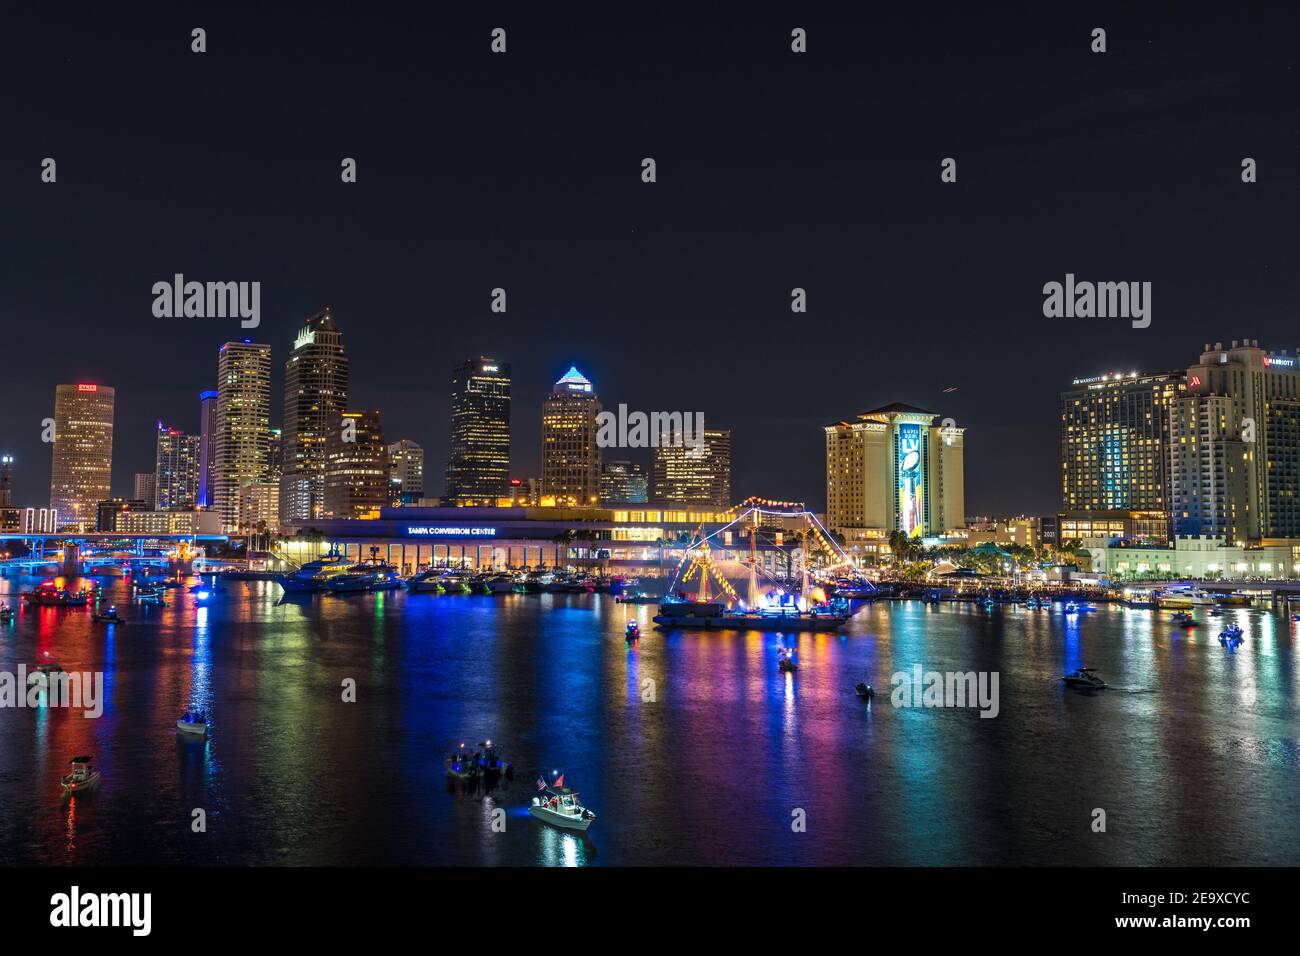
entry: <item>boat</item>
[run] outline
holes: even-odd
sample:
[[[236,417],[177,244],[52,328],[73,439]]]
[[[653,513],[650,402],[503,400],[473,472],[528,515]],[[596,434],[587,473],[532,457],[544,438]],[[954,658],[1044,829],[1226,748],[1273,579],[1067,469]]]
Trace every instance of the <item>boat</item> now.
[[[331,552],[322,558],[305,563],[294,571],[278,575],[275,579],[286,593],[319,592],[328,590],[333,577],[349,572],[351,566],[345,557],[337,552]]]
[[[406,584],[408,591],[415,593],[436,593],[441,591],[441,585],[439,581],[440,574],[435,568],[428,568],[407,579]]]
[[[1216,604],[1221,607],[1236,608],[1247,608],[1252,606],[1253,602],[1251,595],[1239,592],[1235,592],[1230,594],[1218,595],[1215,600]]]
[[[1067,601],[1063,607],[1063,613],[1070,615],[1093,612],[1097,609],[1089,605],[1072,601]]]
[[[474,755],[479,768],[486,777],[491,780],[503,775],[508,779],[513,779],[513,766],[507,761],[501,757],[496,747],[490,739],[479,743],[482,750]]]
[[[439,580],[442,592],[449,594],[465,594],[470,592],[469,578],[465,574],[444,571]]]
[[[659,599],[643,591],[638,591],[634,593],[623,593],[615,596],[616,603],[645,604],[653,603]]]
[[[48,660],[35,666],[32,670],[29,680],[36,679],[36,674],[49,675],[64,673],[64,668],[54,660]]]
[[[1150,589],[1135,589],[1126,589],[1123,593],[1123,602],[1127,607],[1135,609],[1154,609],[1158,607],[1157,595]]]
[[[490,594],[505,594],[514,592],[517,580],[515,575],[507,573],[498,573],[487,577],[486,583]]]
[[[488,576],[479,574],[469,578],[467,582],[468,589],[471,594],[480,595],[490,594],[491,590],[488,583]]]
[[[802,611],[792,605],[749,612],[728,611],[720,602],[674,601],[662,604],[653,619],[654,623],[665,628],[726,629],[778,631],[833,631],[842,629],[849,619],[848,614],[840,611],[837,605],[820,606],[808,611]]]
[[[89,595],[87,591],[72,592],[49,581],[40,585],[32,591],[26,593],[22,596],[28,603],[40,606],[65,607],[76,607],[87,606],[89,599]]]
[[[555,578],[553,574],[549,572],[533,572],[528,574],[524,577],[522,582],[524,593],[534,594],[544,592],[554,582]]]
[[[1187,628],[1194,627],[1196,623],[1194,617],[1190,612],[1184,611],[1177,611],[1171,618],[1172,623],[1178,626]]]
[[[97,623],[114,624],[125,624],[126,620],[120,617],[115,606],[110,606],[105,612],[94,612],[91,620]]]
[[[208,729],[208,722],[202,711],[189,711],[176,721],[177,732],[194,736],[206,736]]]
[[[860,698],[866,701],[870,702],[875,694],[872,687],[864,682],[859,682],[855,687],[855,691]]]
[[[8,604],[0,604],[0,622],[9,622],[14,616],[14,611]]]
[[[544,822],[563,828],[586,831],[595,820],[595,813],[581,805],[579,792],[563,786],[563,775],[559,774],[553,788],[546,785],[545,781],[539,778],[537,782],[540,793],[532,798],[532,802],[528,809],[530,815]]]
[[[1060,678],[1068,687],[1087,689],[1103,689],[1108,686],[1097,674],[1093,668],[1081,667],[1071,673]]]
[[[467,779],[477,777],[481,769],[477,761],[477,755],[468,753],[465,749],[465,744],[461,743],[457,749],[443,761],[447,771],[447,775],[459,779]]]
[[[75,756],[71,762],[72,770],[61,778],[61,784],[66,794],[71,794],[84,792],[94,789],[99,784],[101,776],[100,771],[92,766],[92,756]]]
[[[627,624],[625,630],[626,639],[629,641],[639,638],[640,634],[638,621],[630,620]]]
[[[778,661],[778,671],[785,673],[792,673],[797,672],[798,667],[795,661],[795,654],[798,652],[794,649],[787,650],[783,648],[778,651],[779,658]]]
[[[1244,640],[1243,631],[1241,627],[1232,623],[1221,632],[1218,639],[1221,645],[1233,647],[1239,646]]]
[[[1214,597],[1203,590],[1189,587],[1181,587],[1167,590],[1161,593],[1156,600],[1160,608],[1167,609],[1191,609],[1195,607],[1210,607],[1216,604]]]

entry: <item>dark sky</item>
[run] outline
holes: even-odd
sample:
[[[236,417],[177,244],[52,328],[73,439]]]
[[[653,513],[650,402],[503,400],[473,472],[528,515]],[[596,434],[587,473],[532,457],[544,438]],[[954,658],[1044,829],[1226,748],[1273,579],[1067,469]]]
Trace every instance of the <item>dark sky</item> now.
[[[1057,396],[1073,377],[1120,368],[1162,370],[1191,363],[1204,342],[1251,337],[1272,348],[1296,348],[1300,146],[1296,22],[1266,5],[1202,14],[1186,3],[1142,4],[1143,12],[1049,5],[936,8],[899,20],[872,4],[703,11],[654,3],[587,9],[428,4],[426,17],[380,5],[294,13],[168,10],[147,16],[119,6],[7,22],[0,46],[0,245],[0,450],[17,455],[16,498],[23,506],[47,501],[50,452],[39,439],[58,382],[96,381],[117,386],[114,492],[127,494],[132,473],[152,469],[154,419],[197,431],[199,390],[214,386],[217,344],[242,335],[236,320],[153,318],[151,284],[171,277],[262,282],[262,326],[252,334],[274,346],[273,424],[280,420],[281,367],[302,318],[331,304],[352,362],[352,405],[381,408],[387,435],[422,442],[435,495],[447,449],[449,369],[461,357],[487,352],[514,367],[514,473],[538,474],[540,399],[572,362],[590,377],[607,405],[703,412],[708,425],[733,428],[735,492],[824,503],[824,424],[895,400],[928,407],[967,426],[967,513],[1049,512],[1058,506]],[[1138,331],[1122,320],[1043,319],[1041,286],[1070,271],[1085,279],[1153,282],[1153,325]],[[507,28],[508,54],[489,53],[489,31]],[[940,159],[958,159],[958,184],[939,182]],[[358,159],[359,183],[340,183],[341,158]],[[808,29],[809,53],[789,52],[793,26]],[[792,287],[808,289],[809,313],[790,313]],[[490,289],[507,289],[509,313],[489,312]],[[208,53],[189,53],[192,27],[207,28]],[[1240,182],[1242,157],[1258,159],[1259,183]],[[44,156],[58,160],[58,184],[38,181]],[[1088,52],[1094,26],[1107,28],[1108,53]],[[657,160],[658,183],[641,183],[640,160]]]

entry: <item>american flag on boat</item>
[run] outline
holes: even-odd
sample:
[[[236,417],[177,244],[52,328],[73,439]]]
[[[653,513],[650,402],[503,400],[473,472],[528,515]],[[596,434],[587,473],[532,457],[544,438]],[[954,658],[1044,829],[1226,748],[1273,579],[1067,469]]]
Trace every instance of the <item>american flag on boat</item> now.
[[[537,788],[540,790],[546,790],[546,784],[543,778],[539,777],[536,782]]]

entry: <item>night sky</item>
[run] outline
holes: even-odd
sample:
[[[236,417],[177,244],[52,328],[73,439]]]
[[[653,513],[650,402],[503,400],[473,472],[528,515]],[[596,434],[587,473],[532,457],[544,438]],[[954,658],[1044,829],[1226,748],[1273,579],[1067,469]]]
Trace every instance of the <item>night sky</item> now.
[[[433,4],[425,17],[370,5],[294,14],[172,9],[148,16],[115,6],[33,20],[9,11],[0,46],[0,244],[0,451],[16,455],[16,504],[46,504],[51,451],[39,439],[58,382],[93,381],[117,387],[113,493],[130,494],[132,473],[153,470],[153,421],[198,431],[198,391],[214,387],[218,344],[244,335],[235,319],[154,319],[151,286],[179,272],[195,280],[262,282],[262,327],[248,334],[273,346],[272,424],[280,424],[283,363],[303,318],[332,305],[351,361],[351,406],[381,408],[386,436],[424,444],[429,495],[438,495],[447,452],[450,367],[482,352],[514,365],[513,474],[540,474],[540,403],[554,380],[576,363],[609,406],[703,412],[708,426],[733,428],[733,493],[824,502],[824,424],[894,401],[923,406],[966,426],[966,513],[1050,513],[1058,507],[1058,394],[1076,375],[1186,367],[1205,343],[1252,337],[1275,350],[1300,345],[1296,319],[1300,152],[1296,22],[1263,5],[1203,14],[1186,3],[1144,4],[1145,13],[998,5],[996,15],[963,8],[896,20],[877,6],[699,10],[651,3],[585,10]],[[1153,325],[1138,331],[1121,319],[1044,319],[1041,286],[1070,272],[1082,279],[1153,282]],[[507,289],[509,313],[489,312],[491,289]],[[491,55],[489,32],[505,27],[509,52]],[[790,313],[790,290],[807,289],[808,314]],[[808,30],[808,54],[789,51],[794,26]],[[1108,53],[1090,53],[1091,29],[1106,27]],[[358,183],[340,183],[342,158],[357,158]],[[942,158],[957,158],[958,183],[940,183]],[[189,52],[194,26],[207,29],[208,53]],[[40,183],[40,161],[56,158],[58,183]],[[1241,159],[1257,159],[1259,182],[1242,184]],[[641,159],[655,157],[659,182],[641,183]]]

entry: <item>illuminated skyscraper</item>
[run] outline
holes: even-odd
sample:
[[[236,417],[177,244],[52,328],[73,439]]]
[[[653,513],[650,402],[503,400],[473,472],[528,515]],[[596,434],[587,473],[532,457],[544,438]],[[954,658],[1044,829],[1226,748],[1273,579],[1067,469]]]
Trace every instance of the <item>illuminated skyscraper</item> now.
[[[1183,372],[1157,373],[1118,372],[1074,380],[1072,389],[1061,393],[1061,454],[1062,508],[1059,533],[1062,541],[1098,537],[1157,542],[1168,541],[1170,526],[1170,417],[1178,399],[1185,393],[1187,378]]]
[[[599,502],[601,453],[597,440],[597,417],[602,409],[591,382],[572,367],[565,375],[555,383],[552,393],[543,402],[542,493],[544,497],[553,497],[557,505],[573,505],[592,506]]]
[[[156,459],[153,506],[158,510],[193,510],[197,505],[200,473],[201,445],[200,436],[190,435],[157,422]]]
[[[212,509],[214,502],[215,446],[216,442],[218,391],[205,391],[200,394],[200,453],[197,504],[199,508]]]
[[[340,414],[342,427],[329,433],[323,479],[324,491],[322,518],[338,519],[379,518],[380,509],[388,505],[389,468],[387,450],[383,437],[379,411],[345,411]]]
[[[912,538],[935,537],[946,531],[964,527],[964,429],[951,422],[936,426],[937,414],[897,402],[825,427],[827,458],[827,514],[830,526],[844,535],[851,545],[884,538],[896,530]]]
[[[654,453],[654,496],[656,503],[680,505],[704,505],[721,510],[731,506],[731,434],[729,430],[704,429],[702,443],[694,446],[660,442]],[[673,436],[675,442],[681,436]]]
[[[57,514],[60,528],[78,531],[91,531],[95,528],[97,502],[109,497],[111,472],[115,391],[112,387],[92,384],[57,385],[56,391],[50,507]]]
[[[21,510],[12,506],[12,467],[14,459],[9,455],[0,455],[0,531],[18,531],[21,527]]]
[[[390,503],[395,506],[416,505],[424,496],[424,452],[421,446],[413,441],[404,438],[388,445],[388,452],[390,471],[389,496]]]
[[[327,441],[339,434],[348,394],[348,363],[339,331],[328,308],[310,318],[300,330],[285,366],[284,417],[283,422],[283,472],[280,491],[280,523],[287,527],[300,527],[323,515]]]
[[[238,530],[240,521],[240,490],[245,483],[266,481],[270,470],[269,437],[271,346],[243,340],[223,344],[219,350],[216,451],[214,487],[214,504],[223,528],[228,531]]]
[[[639,464],[628,461],[609,461],[602,464],[600,500],[602,505],[619,504],[645,504],[648,500],[648,480],[644,468]]]
[[[445,476],[447,504],[495,504],[497,499],[509,496],[511,385],[509,364],[487,357],[466,360],[453,369],[451,400],[451,449]]]

